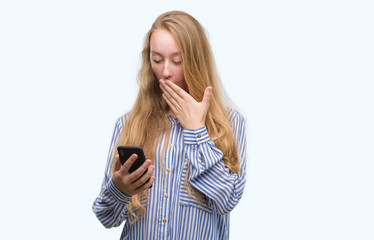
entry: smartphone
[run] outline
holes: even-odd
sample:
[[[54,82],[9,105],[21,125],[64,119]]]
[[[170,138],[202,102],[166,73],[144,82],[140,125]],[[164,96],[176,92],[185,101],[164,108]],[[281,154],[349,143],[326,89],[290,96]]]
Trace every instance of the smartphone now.
[[[141,147],[135,146],[118,146],[117,148],[121,164],[123,165],[130,157],[131,155],[135,153],[138,157],[130,168],[129,171],[129,173],[131,173],[138,169],[145,161],[146,160],[143,149]],[[141,175],[143,176],[148,170],[148,169]],[[148,178],[147,183],[149,180]]]

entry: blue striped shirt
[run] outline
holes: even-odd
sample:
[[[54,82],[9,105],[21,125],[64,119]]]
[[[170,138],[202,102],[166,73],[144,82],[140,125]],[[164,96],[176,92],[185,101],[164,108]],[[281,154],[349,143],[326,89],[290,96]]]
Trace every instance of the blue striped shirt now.
[[[229,110],[229,119],[237,144],[239,156],[240,168],[238,173],[232,173],[226,168],[222,158],[223,154],[210,139],[206,127],[195,130],[183,129],[176,118],[168,116],[171,132],[168,146],[165,151],[164,162],[164,170],[160,165],[161,150],[165,140],[164,135],[156,151],[154,163],[155,167],[153,188],[148,189],[148,201],[145,214],[141,219],[133,223],[128,220],[126,205],[132,197],[123,193],[114,185],[111,173],[112,163],[114,159],[113,152],[124,124],[124,115],[117,120],[111,142],[103,181],[100,194],[96,199],[93,205],[93,210],[97,217],[106,228],[116,227],[125,222],[120,239],[182,239],[186,240],[207,239],[229,239],[229,213],[238,203],[242,196],[245,184],[246,162],[246,146],[245,123],[244,117],[234,110]],[[187,168],[189,168],[189,184],[202,193],[204,205],[198,198],[189,195],[184,183]]]

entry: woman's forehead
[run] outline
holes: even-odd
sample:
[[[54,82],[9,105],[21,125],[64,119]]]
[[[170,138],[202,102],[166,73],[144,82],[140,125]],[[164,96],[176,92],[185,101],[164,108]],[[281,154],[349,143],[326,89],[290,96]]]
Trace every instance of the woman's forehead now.
[[[162,55],[166,54],[171,55],[175,55],[180,54],[180,50],[178,45],[177,42],[172,34],[168,31],[164,29],[160,29],[153,32],[150,39],[150,49],[153,54],[157,54]]]

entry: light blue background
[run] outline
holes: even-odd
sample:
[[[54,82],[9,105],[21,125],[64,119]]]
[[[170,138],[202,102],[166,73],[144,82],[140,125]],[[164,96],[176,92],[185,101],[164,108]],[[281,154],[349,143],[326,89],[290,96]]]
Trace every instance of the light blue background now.
[[[122,228],[105,230],[91,211],[91,206],[100,189],[110,140],[116,118],[131,108],[137,92],[136,77],[144,36],[157,16],[165,11],[177,9],[186,11],[199,20],[208,31],[222,81],[228,93],[248,119],[249,161],[248,180],[244,196],[231,215],[231,239],[271,240],[278,239],[374,239],[374,176],[374,133],[373,92],[374,88],[373,1],[335,1],[331,0],[297,1],[158,1],[40,1],[0,1],[0,100],[1,108],[0,129],[1,239],[118,239]]]

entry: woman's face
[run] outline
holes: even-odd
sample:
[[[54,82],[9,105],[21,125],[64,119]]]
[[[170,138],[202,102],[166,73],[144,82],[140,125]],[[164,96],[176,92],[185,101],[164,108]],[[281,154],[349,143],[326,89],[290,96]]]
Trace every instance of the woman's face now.
[[[172,34],[166,29],[156,29],[152,34],[150,40],[150,59],[152,68],[158,80],[162,79],[171,81],[186,91],[188,91],[187,86],[185,82],[180,51],[180,50],[176,41]]]

